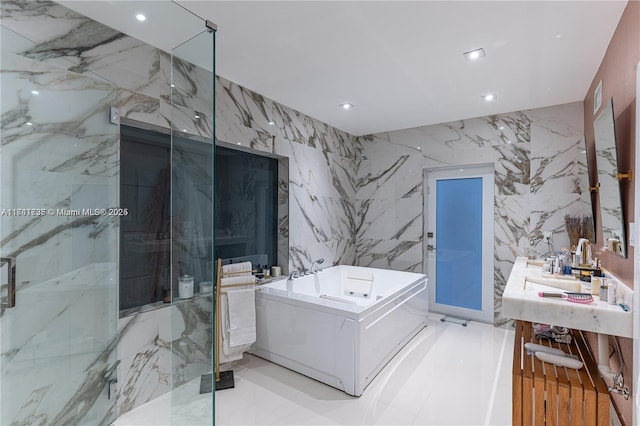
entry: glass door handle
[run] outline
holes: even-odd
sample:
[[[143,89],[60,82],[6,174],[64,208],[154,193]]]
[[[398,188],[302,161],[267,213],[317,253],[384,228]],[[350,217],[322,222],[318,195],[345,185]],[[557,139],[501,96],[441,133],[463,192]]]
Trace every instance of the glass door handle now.
[[[0,259],[0,268],[7,264],[8,266],[8,271],[7,278],[8,276],[7,289],[7,303],[2,303],[1,306],[3,308],[11,308],[15,307],[16,299],[16,273],[16,257],[4,257]]]

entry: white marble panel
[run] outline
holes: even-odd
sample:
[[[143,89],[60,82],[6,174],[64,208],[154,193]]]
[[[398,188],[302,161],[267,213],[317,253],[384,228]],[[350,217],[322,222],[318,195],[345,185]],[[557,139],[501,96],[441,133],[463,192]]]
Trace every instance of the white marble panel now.
[[[381,200],[375,199],[358,200],[356,204],[358,215],[358,221],[356,240],[420,240],[423,232],[423,201],[422,197],[412,197],[410,198]]]
[[[357,180],[357,197],[361,199],[375,198],[380,199],[396,199],[407,197],[416,196],[416,187],[422,183],[423,158],[419,151],[414,149],[399,147],[393,144],[365,141],[363,152],[366,159],[361,161],[358,169]]]
[[[170,310],[169,306],[147,312],[142,312],[119,320],[118,357],[118,413],[122,414],[171,390],[170,347],[170,339],[165,336],[161,336],[160,330],[170,328]]]
[[[1,348],[3,406],[1,424],[104,424],[114,420],[103,418],[105,411],[115,415],[115,411],[107,406],[116,402],[101,401],[107,378],[115,377],[117,329],[112,319],[117,313],[115,280],[117,271],[115,262],[91,265],[72,271],[48,281],[33,284],[21,289],[15,308],[2,311],[2,343]],[[96,402],[107,405],[101,413],[92,409]],[[16,332],[18,325],[21,332]]]
[[[555,193],[551,194],[531,194],[531,207],[530,248],[533,253],[539,255],[543,255],[549,251],[548,244],[542,241],[543,232],[548,231],[553,231],[553,251],[559,251],[563,248],[570,248],[568,236],[566,230],[564,216],[568,214],[575,215],[582,214],[583,208],[580,195],[571,193]]]
[[[356,244],[356,265],[413,272],[423,272],[423,260],[422,241],[392,240],[359,240]]]
[[[273,112],[273,101],[224,78],[216,76],[215,86],[216,94],[216,114],[217,124],[221,125],[220,132],[216,129],[217,137],[227,142],[236,143],[240,142],[244,144],[249,141],[242,138],[245,134],[246,129],[251,129],[260,134],[273,136],[275,132],[275,125],[270,125],[269,121],[274,121]]]

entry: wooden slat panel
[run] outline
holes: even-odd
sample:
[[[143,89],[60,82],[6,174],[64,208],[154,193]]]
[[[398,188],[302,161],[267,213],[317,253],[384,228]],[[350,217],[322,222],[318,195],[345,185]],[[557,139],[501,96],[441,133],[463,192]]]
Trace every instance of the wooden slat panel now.
[[[522,335],[523,321],[515,321],[515,328],[514,353],[512,371],[512,424],[515,426],[522,426],[522,398],[523,394],[522,381],[522,372],[521,357],[523,349]]]
[[[525,355],[523,365],[523,412],[522,410],[523,425],[530,426],[533,424],[533,400],[534,402],[533,389],[534,385],[533,378],[533,373],[531,357]],[[530,342],[532,337],[532,323],[526,322],[523,329],[523,338],[524,342]]]
[[[583,388],[576,370],[564,367],[570,384],[570,402],[571,424],[580,425],[582,424],[583,400]]]
[[[544,395],[545,387],[545,367],[543,362],[533,355],[526,355],[531,359],[533,364],[534,384],[534,394],[535,398],[534,407],[534,424],[537,426],[544,426],[546,418],[545,408],[545,393]],[[540,339],[538,339],[532,336],[531,340],[535,343],[539,344],[543,344]]]
[[[570,404],[569,404],[571,392],[570,391],[570,387],[568,383],[559,383],[558,388],[558,421],[557,425],[570,425]],[[564,369],[564,367],[561,368]]]
[[[597,416],[597,410],[596,412],[597,404],[597,397],[595,390],[589,389],[584,389],[584,410],[583,414],[584,418],[583,425],[586,426],[596,426]]]
[[[597,393],[596,399],[596,424],[599,426],[608,426],[610,423],[610,396],[607,385],[599,374],[596,361],[595,360],[592,353],[589,351],[584,334],[581,331],[573,333],[576,338],[576,345],[581,353],[583,362]]]

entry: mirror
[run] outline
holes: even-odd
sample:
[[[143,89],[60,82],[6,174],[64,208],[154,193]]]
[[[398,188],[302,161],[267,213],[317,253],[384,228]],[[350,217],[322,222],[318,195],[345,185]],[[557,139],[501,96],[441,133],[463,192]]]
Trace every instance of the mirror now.
[[[570,241],[571,248],[576,245],[579,238],[583,237],[588,239],[592,242],[597,243],[594,226],[596,214],[596,205],[595,200],[596,192],[592,190],[593,188],[590,182],[589,171],[597,166],[590,164],[587,153],[586,141],[584,137],[576,147],[578,151],[576,155],[577,171],[577,176],[575,179],[575,192],[580,195],[581,208],[582,214],[578,217],[580,222],[580,231],[576,238],[572,239],[568,224],[566,223]],[[565,215],[565,221],[567,220]]]
[[[599,185],[600,211],[603,233],[603,244],[608,247],[609,251],[626,258],[626,242],[624,221],[619,183],[614,118],[612,98],[610,99],[594,122],[594,130],[598,181]]]

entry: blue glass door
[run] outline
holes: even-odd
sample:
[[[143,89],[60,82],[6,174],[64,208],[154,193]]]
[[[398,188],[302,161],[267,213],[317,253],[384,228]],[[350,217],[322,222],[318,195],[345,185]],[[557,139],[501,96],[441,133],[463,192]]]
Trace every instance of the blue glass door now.
[[[440,284],[436,289],[436,302],[442,304],[477,310],[482,310],[482,213],[482,177],[458,179],[444,179],[436,181],[436,245],[438,252],[436,258],[436,282]]]
[[[493,166],[475,166],[459,168],[434,170],[427,172],[425,209],[427,218],[425,222],[426,244],[425,258],[426,270],[430,280],[430,311],[470,319],[488,322],[493,322],[493,266],[494,262],[493,243],[494,236],[493,221],[494,192],[493,185]]]

